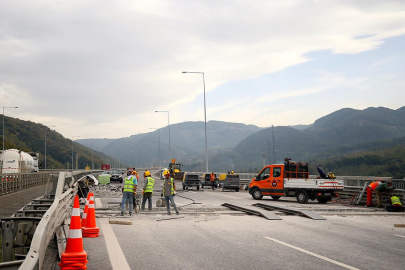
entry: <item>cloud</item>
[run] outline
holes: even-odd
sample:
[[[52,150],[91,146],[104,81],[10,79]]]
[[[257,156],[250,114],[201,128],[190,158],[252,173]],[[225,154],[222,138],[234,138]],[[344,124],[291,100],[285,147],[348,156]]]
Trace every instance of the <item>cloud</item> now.
[[[0,85],[14,86],[7,94],[7,104],[21,101],[21,95],[30,100],[29,104],[22,105],[18,113],[30,120],[37,119],[48,122],[65,122],[61,133],[66,136],[79,133],[87,137],[119,137],[123,134],[128,135],[135,131],[127,129],[127,121],[136,122],[137,130],[148,132],[151,122],[166,123],[154,111],[160,109],[170,109],[173,122],[200,118],[201,108],[194,105],[200,101],[202,90],[201,77],[180,73],[184,70],[205,72],[207,93],[217,91],[223,85],[233,81],[249,80],[265,74],[281,72],[295,66],[313,61],[307,54],[315,51],[326,50],[338,55],[355,55],[380,48],[388,38],[405,34],[405,3],[401,1],[351,1],[234,1],[126,1],[87,0],[83,1],[2,1],[0,13]],[[275,101],[294,96],[313,94],[324,91],[325,87],[314,81],[312,85],[301,88],[286,88],[283,92],[269,98]],[[211,110],[210,119],[233,121],[235,117],[230,108]],[[240,119],[262,125],[268,123],[256,121],[263,118],[258,111],[253,119],[247,110],[251,106],[240,106]],[[245,89],[246,95],[228,103],[240,104],[239,100],[248,100],[253,96],[261,97],[262,93],[250,87]],[[4,91],[0,98],[0,105],[6,101]]]

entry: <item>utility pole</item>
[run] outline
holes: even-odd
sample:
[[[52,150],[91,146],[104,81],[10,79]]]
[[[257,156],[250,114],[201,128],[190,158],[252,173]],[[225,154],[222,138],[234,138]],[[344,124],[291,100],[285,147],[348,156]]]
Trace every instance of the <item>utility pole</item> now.
[[[263,167],[265,167],[265,154],[263,154]]]
[[[270,138],[268,138],[267,142],[268,152],[268,157],[269,161],[268,161],[270,165],[271,163],[271,159],[270,144]]]
[[[276,150],[275,149],[275,140],[274,131],[274,127],[272,124],[272,133],[273,149],[273,164],[277,163],[276,162],[276,158],[275,154]]]
[[[76,170],[78,170],[78,154],[79,150],[77,148],[76,153]]]

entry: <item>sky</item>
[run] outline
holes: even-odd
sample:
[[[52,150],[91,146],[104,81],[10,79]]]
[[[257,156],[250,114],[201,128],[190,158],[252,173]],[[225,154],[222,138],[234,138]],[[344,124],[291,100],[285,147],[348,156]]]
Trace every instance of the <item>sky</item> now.
[[[285,125],[310,124],[319,118],[342,108],[364,109],[368,107],[383,107],[397,109],[405,105],[405,1],[349,0],[311,0],[256,1],[210,0],[182,1],[158,0],[138,1],[74,0],[0,1],[0,107],[18,107],[18,109],[5,108],[5,115],[44,124],[68,138],[119,138],[152,131],[168,124],[168,113],[154,113],[158,110],[170,112],[170,124],[192,121],[204,121],[204,85],[205,81],[207,122],[212,120],[253,124],[262,127]],[[202,74],[194,73],[185,74],[181,71],[204,72],[204,82]]]

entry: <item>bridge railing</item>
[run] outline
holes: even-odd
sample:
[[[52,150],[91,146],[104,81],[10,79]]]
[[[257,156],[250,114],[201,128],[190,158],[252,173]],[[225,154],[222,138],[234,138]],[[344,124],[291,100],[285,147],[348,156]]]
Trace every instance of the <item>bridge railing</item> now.
[[[15,174],[0,174],[0,181],[1,179],[0,188],[0,196],[8,194],[26,189],[37,186],[45,184],[49,181],[53,174],[48,172],[44,172],[42,173],[37,173]]]

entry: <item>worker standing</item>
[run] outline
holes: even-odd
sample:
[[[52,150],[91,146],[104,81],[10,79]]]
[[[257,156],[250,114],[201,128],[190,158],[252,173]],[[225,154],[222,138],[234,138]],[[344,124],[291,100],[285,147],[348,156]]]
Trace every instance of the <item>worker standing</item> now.
[[[136,195],[136,191],[138,183],[137,179],[134,172],[132,172],[131,175],[126,177],[125,179],[124,186],[122,189],[123,193],[123,197],[121,205],[121,216],[123,216],[126,202],[129,201],[129,213],[131,217],[132,215],[133,207],[134,195]]]
[[[392,182],[390,181],[387,183],[380,183],[374,190],[377,196],[377,207],[382,207],[381,202],[381,192],[387,191],[388,190],[392,190],[396,188],[392,187]]]
[[[210,176],[210,180],[212,188],[212,190],[215,190],[215,175],[213,171]]]
[[[403,210],[402,204],[398,196],[392,196],[390,200],[391,200],[391,204],[390,205],[386,205],[386,210],[389,212],[402,212]]]
[[[169,202],[170,201],[174,208],[177,215],[179,215],[179,212],[176,205],[174,201],[174,197],[176,193],[176,189],[175,184],[172,177],[170,177],[170,172],[167,170],[165,170],[164,173],[165,178],[164,181],[162,193],[162,196],[164,196],[167,208],[167,214],[169,215],[171,214]]]
[[[142,199],[142,203],[141,210],[144,211],[145,209],[145,205],[147,199],[148,201],[148,207],[149,211],[152,211],[152,197],[154,186],[155,179],[151,177],[151,173],[149,171],[145,171],[144,174],[144,184],[142,194],[143,194]]]
[[[372,201],[372,196],[373,192],[376,188],[377,186],[381,184],[381,181],[375,181],[373,182],[369,185],[367,187],[367,200],[366,207],[370,207],[373,206]]]

